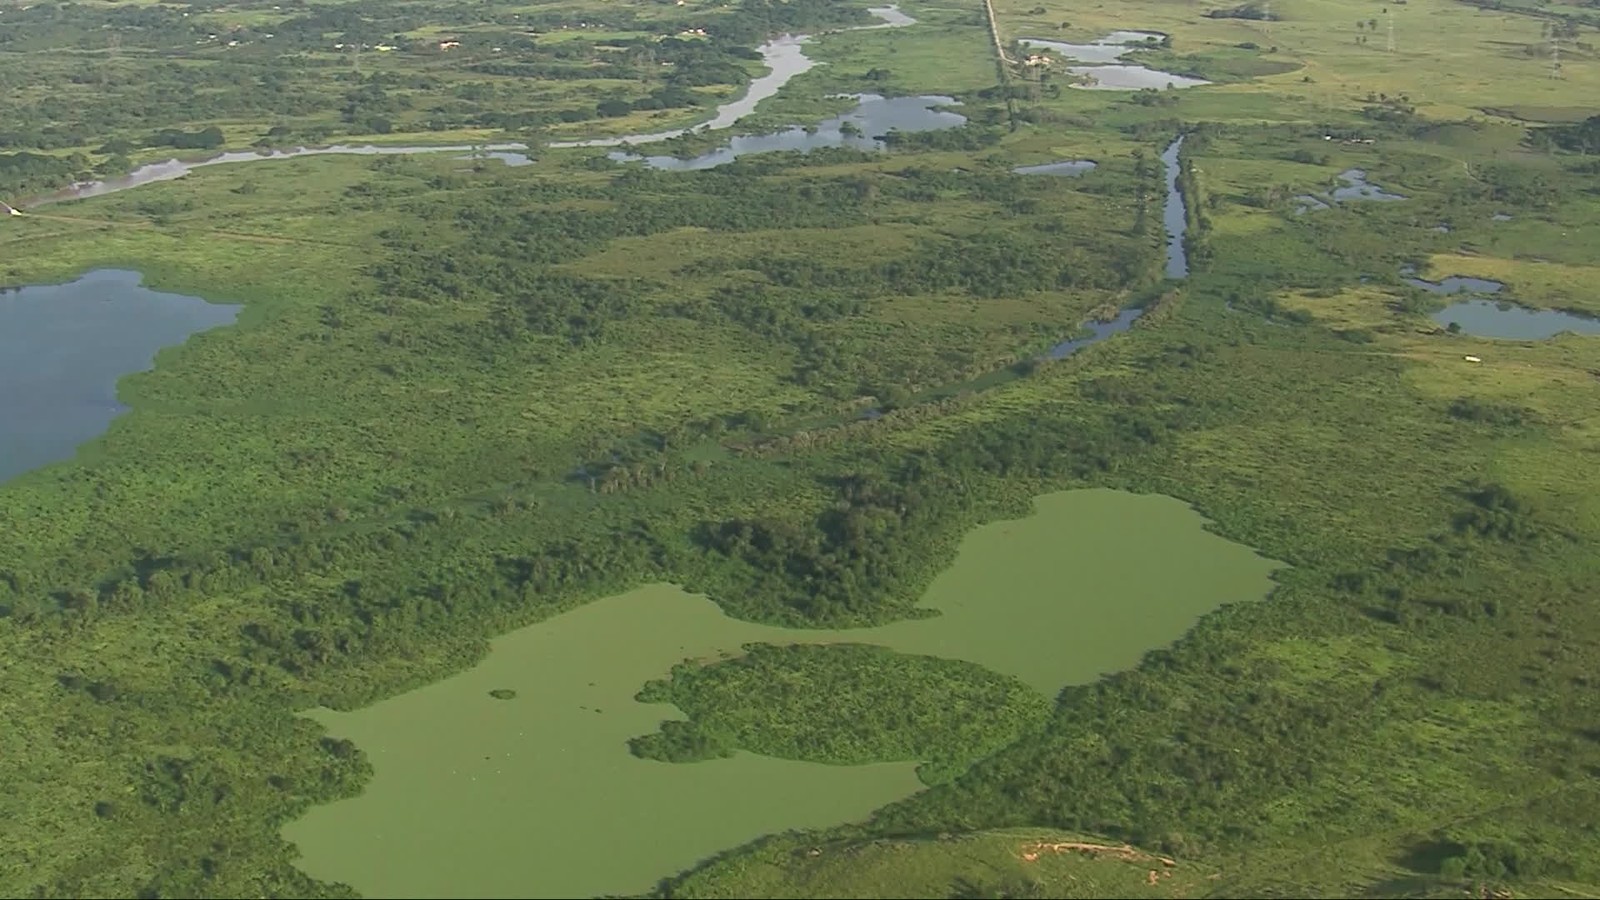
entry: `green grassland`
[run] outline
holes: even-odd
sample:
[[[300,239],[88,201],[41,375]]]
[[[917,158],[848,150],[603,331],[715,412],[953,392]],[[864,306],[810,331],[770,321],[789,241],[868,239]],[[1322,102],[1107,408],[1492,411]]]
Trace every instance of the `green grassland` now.
[[[1167,866],[1161,858],[1090,836],[1042,829],[1012,829],[912,839],[809,843],[785,836],[760,843],[741,862],[741,877],[732,883],[710,876],[717,868],[697,876],[682,888],[694,896],[729,897],[749,896],[839,898],[864,897],[900,898],[957,897],[1162,898],[1192,896],[1206,888],[1205,875],[1186,865]]]
[[[1528,305],[1600,311],[1593,157],[1531,150],[1508,110],[1580,108],[1600,77],[1584,25],[1555,81],[1537,54],[1542,18],[1439,0],[1396,6],[1396,53],[1385,52],[1380,3],[1282,0],[1274,22],[1203,18],[1207,5],[1148,0],[1085,9],[1001,1],[1001,37],[1092,38],[1118,27],[1171,32],[1172,55],[1228,83],[1157,97],[998,81],[980,11],[906,5],[929,25],[816,38],[819,66],[761,114],[818,117],[835,89],[957,93],[987,144],[754,158],[708,173],[662,174],[607,164],[596,151],[552,152],[518,170],[442,158],[321,158],[204,169],[182,180],[0,221],[0,278],[13,285],[66,279],[95,266],[137,267],[153,286],[247,304],[238,326],[200,335],[120,386],[133,410],[75,459],[0,486],[0,710],[0,893],[34,896],[343,895],[299,872],[278,829],[313,805],[358,793],[370,768],[361,750],[295,713],[319,704],[348,709],[471,666],[493,635],[650,580],[681,580],[741,618],[799,626],[870,625],[904,616],[971,526],[1016,512],[1042,491],[1094,485],[1168,494],[1195,504],[1221,534],[1288,563],[1269,602],[1224,608],[1136,668],[1069,691],[961,773],[856,825],[756,842],[663,883],[669,896],[1303,896],[1597,893],[1595,677],[1600,486],[1594,471],[1600,341],[1505,342],[1445,333],[1424,316],[1434,302],[1398,282],[1399,267],[1501,278]],[[1186,127],[1195,273],[1130,332],[1054,365],[1010,369],[1102,308],[1159,294],[1159,149]],[[739,734],[741,745],[783,754],[782,742],[754,727],[790,712],[674,676],[673,699]],[[1409,199],[1294,214],[1292,201],[1351,166]],[[88,91],[13,46],[4,64],[17,101],[48,110],[48,90]],[[254,110],[181,120],[249,141],[278,118]],[[1008,166],[1069,156],[1101,163],[1082,179],[1009,177]],[[147,55],[218,70],[220,64],[126,38],[113,65],[140,72]],[[1024,842],[1133,844],[1137,852],[1019,856]],[[560,82],[528,109],[558,110],[583,82]],[[134,131],[101,124],[51,154]],[[334,126],[322,97],[293,127]],[[733,663],[678,674],[714,687]],[[554,16],[594,11],[574,3],[520,10]],[[855,762],[907,754],[869,741]],[[186,81],[114,78],[131,92]],[[894,408],[871,422],[854,414],[874,402]],[[82,42],[80,21],[48,33]]]

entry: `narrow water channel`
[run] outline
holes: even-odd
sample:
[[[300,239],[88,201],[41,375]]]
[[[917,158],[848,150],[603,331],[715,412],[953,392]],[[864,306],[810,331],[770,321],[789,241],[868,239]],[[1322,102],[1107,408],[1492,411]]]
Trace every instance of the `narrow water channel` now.
[[[1185,135],[1179,134],[1160,155],[1164,168],[1166,192],[1163,211],[1163,222],[1167,237],[1164,271],[1167,279],[1184,279],[1189,273],[1185,245],[1187,226],[1186,206],[1179,183],[1181,149]],[[1124,310],[1112,321],[1085,323],[1090,335],[1067,340],[1055,345],[1042,359],[1051,360],[1063,359],[1085,348],[1129,329],[1144,312],[1142,308]]]
[[[1168,278],[1179,279],[1187,277],[1189,272],[1185,244],[1187,225],[1186,207],[1179,184],[1181,149],[1185,136],[1180,134],[1160,156],[1165,170],[1166,186],[1166,197],[1163,215],[1163,222],[1168,237],[1165,273]]]
[[[230,151],[202,160],[183,161],[175,158],[139,167],[125,175],[107,179],[82,182],[21,204],[23,208],[111,194],[148,184],[182,178],[197,168],[219,165],[248,163],[322,155],[395,155],[454,152],[496,158],[511,166],[524,165],[532,161],[524,152],[530,147],[518,141],[473,145],[355,145],[341,144],[317,148],[299,147],[291,149]],[[654,143],[691,133],[727,129],[752,112],[761,101],[772,97],[796,76],[812,69],[816,63],[803,52],[810,35],[782,35],[757,48],[770,72],[753,80],[741,96],[717,107],[710,121],[669,131],[576,141],[551,142],[547,146],[553,149],[592,147],[615,147]],[[892,5],[867,9],[880,23],[842,30],[846,31],[906,27],[917,21]]]

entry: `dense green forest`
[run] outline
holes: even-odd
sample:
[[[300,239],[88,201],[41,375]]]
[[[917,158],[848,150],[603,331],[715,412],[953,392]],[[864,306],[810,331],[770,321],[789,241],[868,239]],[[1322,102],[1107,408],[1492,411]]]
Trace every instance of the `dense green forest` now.
[[[978,759],[1016,740],[1044,716],[1047,700],[1025,685],[973,664],[904,654],[869,645],[752,645],[744,656],[706,666],[680,665],[667,680],[649,682],[638,695],[640,703],[671,703],[692,718],[664,721],[659,732],[634,739],[629,746],[637,756],[675,762],[689,762],[726,755],[738,749],[779,757],[841,764],[900,760],[929,761],[918,772],[928,784],[947,780]]]
[[[918,761],[927,788],[856,823],[760,839],[662,881],[666,896],[868,895],[869,860],[892,851],[953,896],[1070,896],[1124,889],[1067,861],[1003,883],[982,852],[1016,863],[1019,829],[1047,829],[1171,857],[1189,896],[1591,895],[1600,881],[1597,829],[1600,485],[1592,471],[1600,347],[1591,336],[1504,341],[1449,331],[1429,317],[1451,301],[1402,282],[1401,271],[1496,278],[1525,307],[1600,312],[1592,110],[1535,126],[1481,110],[1576,108],[1600,74],[1578,11],[1562,81],[1501,40],[1547,43],[1546,15],[1434,0],[1407,4],[1444,24],[1391,72],[1344,32],[1380,12],[1349,0],[1258,16],[1152,1],[1109,12],[1032,5],[997,6],[1000,40],[1151,26],[1172,32],[1171,50],[1137,57],[1234,81],[1224,89],[1141,93],[1075,90],[996,61],[981,14],[907,6],[931,25],[818,37],[807,50],[828,64],[792,82],[778,103],[823,103],[823,87],[962,93],[968,127],[894,139],[885,150],[770,154],[681,174],[609,161],[602,150],[542,151],[524,168],[434,156],[311,159],[205,168],[180,181],[37,210],[0,222],[4,283],[41,284],[109,264],[141,269],[155,286],[246,304],[239,326],[200,335],[121,385],[131,411],[78,458],[0,484],[0,822],[0,893],[22,896],[353,896],[357,888],[308,878],[279,830],[314,806],[358,795],[382,761],[299,714],[318,704],[348,710],[460,672],[483,658],[490,638],[651,581],[677,582],[739,619],[798,628],[870,626],[905,618],[975,525],[1021,514],[1038,493],[1091,486],[1168,494],[1194,504],[1221,534],[1286,564],[1268,601],[1228,605],[1136,667],[1049,697],[979,665],[858,644],[756,644],[729,659],[688,660],[641,687],[638,701],[676,706],[629,747],[652,764],[696,766],[739,752],[836,765]],[[863,24],[864,9],[826,1],[586,5],[220,2],[0,4],[0,195],[28,195],[177,153],[429,131],[440,140],[622,133],[688,124],[759,71],[750,48],[775,33]],[[1163,281],[1161,149],[1181,131],[1190,277]],[[1042,351],[1130,303],[1147,308],[1133,328],[1065,360],[1039,362]],[[1407,199],[1295,210],[1351,167]],[[1459,88],[1453,45],[1480,48],[1494,86]],[[1081,178],[1014,176],[1012,167],[1066,157],[1096,161]]]

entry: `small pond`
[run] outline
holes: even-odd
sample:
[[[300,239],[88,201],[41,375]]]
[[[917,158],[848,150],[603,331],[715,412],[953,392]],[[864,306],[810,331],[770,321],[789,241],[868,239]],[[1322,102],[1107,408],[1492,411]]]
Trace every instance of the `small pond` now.
[[[1096,168],[1098,163],[1090,160],[1067,160],[1043,164],[1017,167],[1012,170],[1013,174],[1026,175],[1046,175],[1068,177],[1080,176]]]
[[[159,350],[181,343],[192,334],[235,322],[239,307],[209,303],[199,298],[155,291],[142,287],[140,274],[130,271],[96,270],[69,284],[26,287],[0,294],[0,481],[52,462],[71,458],[79,446],[103,433],[113,419],[127,409],[117,401],[117,383],[122,376],[151,368]]]
[[[943,96],[922,96],[887,98],[877,95],[859,95],[857,108],[846,114],[825,120],[813,129],[794,127],[770,134],[732,137],[726,146],[695,157],[684,159],[666,155],[642,156],[614,150],[609,158],[622,162],[641,161],[653,168],[676,171],[707,169],[726,164],[743,155],[783,151],[808,151],[826,147],[850,147],[865,150],[883,149],[884,144],[878,138],[891,132],[916,132],[954,128],[966,123],[966,117],[942,108],[960,104],[954,98]]]
[[[1583,334],[1600,334],[1600,319],[1554,310],[1536,310],[1507,303],[1481,299],[1470,299],[1455,303],[1431,316],[1434,321],[1447,327],[1454,325],[1462,332],[1473,336],[1515,340],[1543,340],[1564,332]]]
[[[1018,42],[1026,46],[1049,50],[1069,60],[1089,64],[1067,67],[1068,74],[1088,77],[1088,83],[1070,85],[1076,89],[1101,90],[1181,89],[1209,84],[1206,80],[1163,72],[1141,65],[1119,62],[1120,58],[1148,40],[1159,40],[1165,36],[1159,33],[1138,31],[1116,31],[1089,44],[1077,44],[1042,39],[1022,38]]]
[[[1389,192],[1368,181],[1365,170],[1354,168],[1343,171],[1335,177],[1344,184],[1324,194],[1308,194],[1298,195],[1293,199],[1298,203],[1294,212],[1298,215],[1313,211],[1328,209],[1332,203],[1358,201],[1398,201],[1408,199],[1404,196]],[[1448,232],[1448,227],[1441,226]]]
[[[1362,200],[1381,201],[1397,201],[1407,199],[1402,195],[1387,192],[1380,187],[1367,181],[1367,172],[1358,168],[1352,168],[1338,174],[1337,178],[1346,184],[1333,190],[1331,196],[1335,201],[1358,201]]]
[[[1123,56],[1147,42],[1158,42],[1165,36],[1157,32],[1118,30],[1087,44],[1078,44],[1044,39],[1024,38],[1018,41],[1023,45],[1050,50],[1065,58],[1078,62],[1093,64],[1114,64]]]
[[[1069,67],[1067,71],[1072,75],[1086,76],[1091,80],[1086,83],[1069,85],[1073,88],[1085,90],[1150,90],[1184,89],[1209,84],[1207,80],[1163,72],[1140,65],[1121,64],[1117,65]]]

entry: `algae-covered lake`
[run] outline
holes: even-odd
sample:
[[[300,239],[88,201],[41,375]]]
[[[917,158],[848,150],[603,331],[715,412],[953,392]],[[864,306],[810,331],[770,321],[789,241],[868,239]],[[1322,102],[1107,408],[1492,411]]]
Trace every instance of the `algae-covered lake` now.
[[[688,765],[646,761],[630,756],[625,741],[679,715],[672,707],[636,703],[635,691],[685,658],[717,657],[752,642],[873,642],[901,651],[969,660],[1020,678],[1047,694],[1135,664],[1144,651],[1169,644],[1209,609],[1266,595],[1275,563],[1205,530],[1202,517],[1174,498],[1087,489],[1042,496],[1030,517],[981,526],[966,538],[952,567],[935,579],[922,603],[940,616],[851,631],[796,631],[731,620],[709,600],[668,585],[649,585],[505,635],[478,667],[355,712],[314,712],[333,734],[351,739],[369,754],[377,773],[362,796],[315,809],[283,832],[302,850],[301,868],[316,878],[349,884],[367,896],[568,897],[637,892],[711,854],[769,832],[847,822],[920,788],[911,763],[850,767],[780,760],[747,754]],[[515,691],[510,699],[495,699],[490,691]]]

